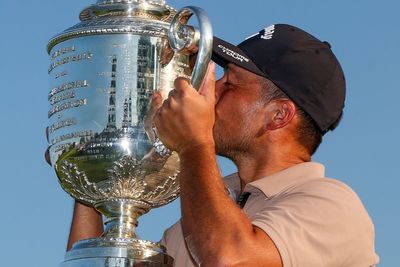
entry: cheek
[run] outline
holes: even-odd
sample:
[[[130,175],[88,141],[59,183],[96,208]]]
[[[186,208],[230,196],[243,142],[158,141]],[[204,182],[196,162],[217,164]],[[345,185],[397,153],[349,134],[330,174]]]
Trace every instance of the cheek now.
[[[219,101],[216,106],[215,109],[216,119],[228,123],[237,119],[238,115],[238,106],[231,102],[227,101],[224,99],[223,101]]]
[[[216,110],[222,112],[226,113],[229,109],[229,111],[233,111],[243,104],[244,99],[230,90],[224,90],[221,95],[219,95],[216,105]]]
[[[216,123],[218,130],[226,133],[230,135],[235,136],[241,129],[246,123],[246,119],[243,113],[238,105],[233,104],[227,103],[220,103],[216,108]]]

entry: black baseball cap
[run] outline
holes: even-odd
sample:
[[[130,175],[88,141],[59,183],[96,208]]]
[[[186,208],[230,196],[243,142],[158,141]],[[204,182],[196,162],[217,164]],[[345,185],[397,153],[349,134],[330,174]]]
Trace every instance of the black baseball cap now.
[[[224,68],[228,63],[232,63],[258,75],[262,76],[270,80],[276,85],[293,101],[312,118],[319,130],[324,133],[335,128],[342,115],[344,106],[346,86],[344,74],[339,62],[332,51],[329,43],[320,41],[315,37],[297,27],[285,24],[274,24],[247,38],[243,42],[236,46],[214,36],[212,60]]]

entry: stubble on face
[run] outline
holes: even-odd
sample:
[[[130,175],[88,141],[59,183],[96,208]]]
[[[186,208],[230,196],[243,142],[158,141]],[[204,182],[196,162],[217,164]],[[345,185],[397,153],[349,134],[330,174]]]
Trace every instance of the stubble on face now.
[[[216,151],[218,155],[224,156],[233,159],[241,154],[248,153],[251,143],[255,136],[254,126],[252,123],[254,116],[254,110],[247,112],[252,113],[245,117],[248,119],[236,123],[240,123],[240,132],[233,133],[230,129],[219,123],[217,118],[216,123],[214,127],[214,137],[216,145]]]
[[[261,99],[249,106],[250,107],[237,117],[233,114],[224,115],[224,118],[219,117],[217,112],[214,128],[214,138],[216,146],[216,150],[217,154],[223,156],[234,159],[241,155],[247,154],[249,152],[254,139],[258,137],[263,130],[263,126],[260,122],[260,116],[264,116],[261,110],[265,104]]]

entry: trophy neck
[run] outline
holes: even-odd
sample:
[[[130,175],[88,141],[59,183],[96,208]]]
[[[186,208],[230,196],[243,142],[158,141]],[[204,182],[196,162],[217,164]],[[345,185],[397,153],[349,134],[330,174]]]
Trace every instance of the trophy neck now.
[[[114,217],[116,218],[111,218],[107,220],[106,219],[104,234],[103,232],[102,237],[111,238],[131,238],[136,239],[138,238],[136,232],[137,224],[137,220],[125,217]]]
[[[140,202],[129,202],[123,200],[119,201],[105,201],[95,204],[95,208],[106,217],[105,224],[105,230],[102,237],[113,238],[137,238],[136,232],[136,228],[138,224],[138,218],[142,215],[146,213],[150,210],[150,205]]]
[[[80,13],[80,17],[81,21],[91,20],[102,17],[126,17],[133,18],[131,17],[146,19],[157,20],[161,21],[170,22],[172,18],[176,13],[175,9],[169,6],[162,0],[98,0],[97,3],[86,8]]]

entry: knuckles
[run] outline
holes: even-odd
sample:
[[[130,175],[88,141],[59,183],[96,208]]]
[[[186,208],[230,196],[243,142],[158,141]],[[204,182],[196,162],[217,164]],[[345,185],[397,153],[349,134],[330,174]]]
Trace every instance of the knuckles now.
[[[183,77],[180,77],[176,78],[174,82],[174,87],[175,85],[176,90],[181,91],[179,90],[184,90],[189,87],[190,87],[190,83],[189,83],[188,79],[187,79]]]

